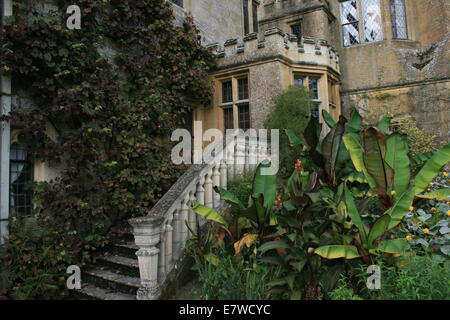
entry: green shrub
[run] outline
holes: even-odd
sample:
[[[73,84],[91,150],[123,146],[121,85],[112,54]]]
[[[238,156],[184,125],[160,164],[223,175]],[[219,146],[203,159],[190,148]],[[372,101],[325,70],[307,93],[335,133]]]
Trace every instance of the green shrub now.
[[[67,292],[62,290],[65,282],[65,274],[67,266],[73,263],[72,257],[67,253],[71,250],[67,248],[60,248],[54,237],[58,237],[57,232],[44,228],[38,224],[37,219],[33,218],[23,218],[15,221],[10,224],[10,237],[5,244],[6,250],[0,257],[1,262],[8,268],[8,274],[7,281],[10,288],[9,293],[10,298],[19,300],[34,299],[61,299]]]
[[[241,176],[236,178],[228,182],[227,189],[229,191],[238,197],[238,198],[242,203],[247,204],[250,196],[251,196],[253,187],[253,180],[254,172],[248,172]],[[235,205],[231,205],[232,214],[237,214],[239,211],[239,206]]]
[[[264,300],[269,298],[267,284],[271,278],[271,273],[269,268],[261,268],[250,263],[249,260],[243,257],[237,257],[226,254],[222,254],[217,262],[213,264],[209,262],[201,263],[199,258],[196,259],[196,268],[199,272],[199,279],[202,288],[201,293],[203,299],[210,300]]]
[[[339,280],[338,285],[334,290],[329,293],[329,298],[332,300],[363,300],[362,298],[357,295],[355,295],[354,290],[348,287],[348,283],[346,278],[345,276],[341,276]]]
[[[409,148],[410,156],[413,157],[420,154],[436,150],[436,136],[433,136],[427,133],[418,127],[416,122],[410,119],[400,119],[397,124],[399,133],[407,135]]]
[[[390,266],[382,265],[381,284],[381,290],[373,292],[374,298],[388,300],[450,300],[450,260],[443,263],[437,261],[428,256],[419,256],[415,255],[406,263],[399,266]]]
[[[280,129],[280,135],[284,135],[284,129],[290,129],[298,136],[302,135],[308,123],[310,114],[310,105],[311,101],[310,94],[307,90],[302,87],[291,87],[286,91],[275,98],[275,107],[273,111],[268,117],[264,125],[266,129]],[[287,139],[280,139],[280,168],[279,175],[284,178],[289,177],[296,161],[299,157],[299,151],[290,147]]]

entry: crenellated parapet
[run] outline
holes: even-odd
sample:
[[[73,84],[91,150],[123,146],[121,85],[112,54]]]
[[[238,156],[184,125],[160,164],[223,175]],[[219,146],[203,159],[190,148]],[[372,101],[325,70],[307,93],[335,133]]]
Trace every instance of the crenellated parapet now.
[[[326,40],[310,38],[305,36],[299,39],[294,35],[286,34],[279,28],[272,28],[261,34],[253,33],[248,35],[242,39],[232,39],[228,40],[223,44],[215,43],[208,45],[217,58],[219,66],[224,68],[228,67],[277,58],[284,59],[291,63],[303,65],[317,65],[329,67],[339,73],[340,68],[339,63],[339,55],[336,49],[332,46]]]

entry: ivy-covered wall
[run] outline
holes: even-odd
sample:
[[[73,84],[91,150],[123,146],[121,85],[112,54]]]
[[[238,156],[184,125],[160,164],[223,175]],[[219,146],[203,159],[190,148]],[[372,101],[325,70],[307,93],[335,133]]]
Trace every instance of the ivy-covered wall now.
[[[170,131],[186,124],[183,120],[190,111],[191,100],[200,106],[210,100],[210,85],[207,80],[214,63],[211,54],[199,44],[196,28],[187,20],[182,27],[175,27],[170,3],[162,0],[90,0],[78,1],[82,15],[81,30],[69,30],[66,25],[66,9],[73,1],[53,0],[53,6],[42,7],[45,1],[26,0],[15,2],[13,18],[5,28],[2,40],[1,71],[12,78],[13,94],[26,97],[31,103],[31,108],[21,108],[17,103],[11,114],[0,119],[21,130],[35,162],[43,161],[53,167],[61,167],[60,176],[53,180],[39,183],[34,186],[35,219],[41,233],[36,237],[25,237],[22,232],[24,222],[20,219],[10,225],[11,236],[8,242],[7,264],[13,266],[11,279],[14,292],[24,293],[27,285],[46,274],[44,283],[61,284],[60,276],[68,265],[88,262],[92,251],[107,243],[106,235],[123,219],[145,214],[173,183],[183,169],[170,163]],[[56,132],[55,136],[48,133],[49,124]]]

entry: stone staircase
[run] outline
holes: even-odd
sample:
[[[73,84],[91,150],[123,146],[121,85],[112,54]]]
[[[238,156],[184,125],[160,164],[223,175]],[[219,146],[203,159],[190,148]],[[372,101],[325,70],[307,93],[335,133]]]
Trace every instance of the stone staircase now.
[[[99,257],[94,265],[82,269],[82,289],[74,292],[74,298],[82,300],[136,300],[136,294],[140,284],[138,260],[135,253],[139,249],[134,243],[132,234],[128,234],[116,243],[108,246],[103,255]]]

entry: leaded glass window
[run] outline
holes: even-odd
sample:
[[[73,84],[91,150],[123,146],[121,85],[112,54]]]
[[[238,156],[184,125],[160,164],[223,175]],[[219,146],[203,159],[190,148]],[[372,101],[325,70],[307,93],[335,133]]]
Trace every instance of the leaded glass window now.
[[[359,38],[360,40],[359,29],[359,18],[358,5],[357,0],[351,0],[353,1],[348,1],[341,3],[341,19],[343,28],[344,46],[348,46],[360,43]]]
[[[32,183],[34,179],[33,173],[34,169],[33,163],[30,160],[29,154],[24,143],[18,142],[11,145],[10,150],[10,210],[15,214],[22,216],[30,216],[32,213]]]
[[[373,42],[383,40],[382,20],[380,0],[353,0],[349,1],[341,2],[341,18],[344,46],[349,46],[365,42]]]
[[[393,39],[408,39],[407,19],[406,17],[405,0],[391,0],[391,17],[392,21]]]

